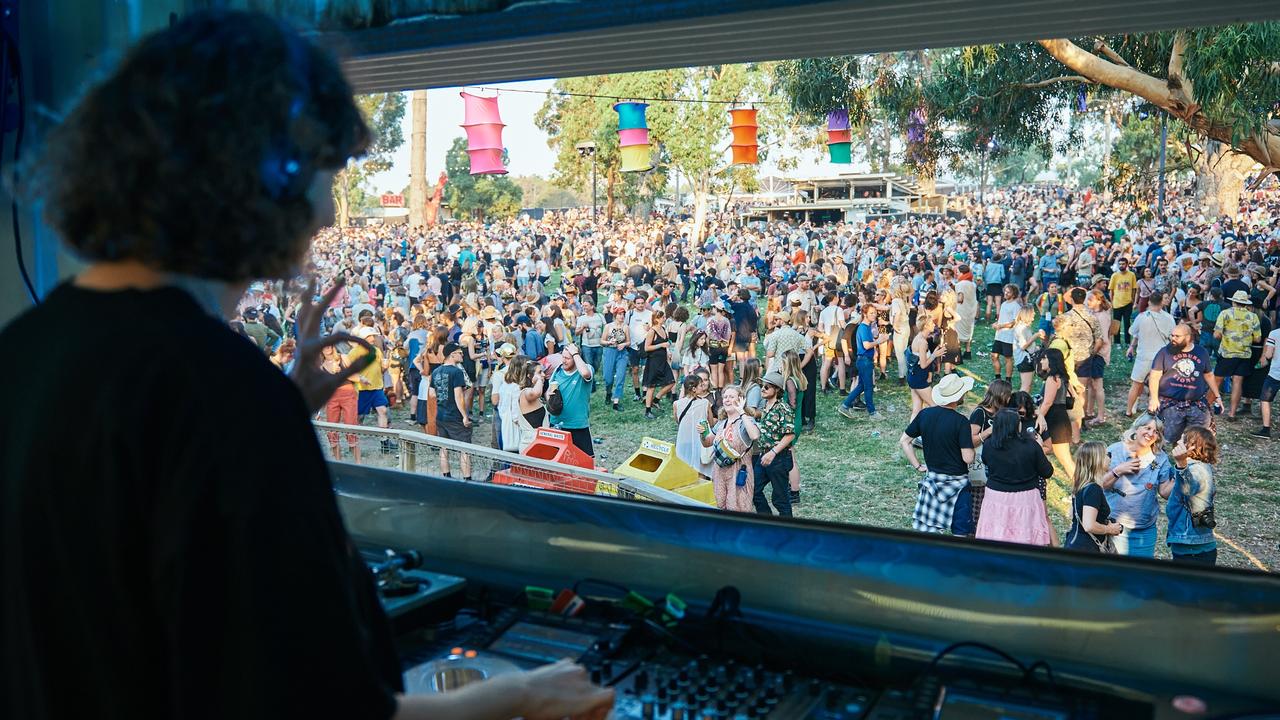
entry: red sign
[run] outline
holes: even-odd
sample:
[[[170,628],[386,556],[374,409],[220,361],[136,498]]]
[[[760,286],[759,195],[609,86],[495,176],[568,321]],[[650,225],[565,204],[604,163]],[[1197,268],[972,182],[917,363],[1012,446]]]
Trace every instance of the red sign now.
[[[404,198],[403,194],[397,194],[385,193],[380,197],[381,207],[404,207]]]

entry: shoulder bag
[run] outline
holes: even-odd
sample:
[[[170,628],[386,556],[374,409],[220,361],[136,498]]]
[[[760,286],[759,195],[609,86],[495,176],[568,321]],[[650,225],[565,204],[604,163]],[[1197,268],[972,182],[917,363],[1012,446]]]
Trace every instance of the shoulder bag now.
[[[1103,554],[1118,554],[1113,542],[1112,536],[1108,535],[1104,537],[1104,540],[1100,541],[1093,535],[1084,530],[1081,514],[1079,507],[1079,497],[1077,492],[1072,498],[1072,504],[1075,517],[1075,527],[1076,531],[1087,535],[1093,542],[1096,546],[1099,552]]]

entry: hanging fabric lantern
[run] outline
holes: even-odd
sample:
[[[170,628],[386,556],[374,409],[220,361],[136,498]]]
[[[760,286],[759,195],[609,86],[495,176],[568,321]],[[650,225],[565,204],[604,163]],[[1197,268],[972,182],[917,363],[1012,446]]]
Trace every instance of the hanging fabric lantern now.
[[[489,97],[478,96],[465,92],[459,93],[464,101],[464,121],[462,125],[467,135],[467,150],[470,161],[470,174],[475,175],[493,174],[500,175],[509,173],[502,161],[503,148],[502,135],[503,124],[499,115],[497,96]]]
[[[1076,99],[1076,111],[1080,113],[1087,112],[1088,107],[1087,102],[1087,95],[1084,88],[1082,86],[1078,91]]]
[[[827,124],[829,159],[832,164],[851,164],[851,131],[848,109],[837,109],[829,112],[827,118]]]
[[[621,166],[621,172],[643,172],[652,169],[650,144],[645,115],[647,104],[636,102],[618,102],[613,107],[619,117],[619,138]]]
[[[758,164],[758,127],[756,118],[757,110],[753,109],[730,109],[731,121],[730,129],[732,136],[731,150],[732,154],[732,164]]]

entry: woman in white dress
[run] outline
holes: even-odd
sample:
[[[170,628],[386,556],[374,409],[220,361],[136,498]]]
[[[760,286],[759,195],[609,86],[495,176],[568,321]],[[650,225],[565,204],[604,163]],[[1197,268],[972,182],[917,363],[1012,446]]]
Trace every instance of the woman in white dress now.
[[[978,307],[976,285],[973,280],[969,267],[961,264],[960,269],[959,281],[955,284],[956,304],[955,310],[956,314],[955,327],[959,340],[963,348],[963,359],[970,359],[972,355],[971,350],[972,340]]]
[[[678,425],[675,448],[677,456],[692,467],[704,478],[711,478],[713,463],[702,463],[702,445],[699,421],[711,423],[714,419],[709,398],[710,385],[708,379],[699,374],[686,376],[683,386],[684,395],[672,405],[672,414]]]

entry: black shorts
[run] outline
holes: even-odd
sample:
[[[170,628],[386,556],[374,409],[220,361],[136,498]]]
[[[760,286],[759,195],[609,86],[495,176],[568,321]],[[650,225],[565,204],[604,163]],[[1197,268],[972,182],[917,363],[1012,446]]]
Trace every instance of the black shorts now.
[[[991,297],[998,298],[1002,296],[1003,289],[1003,285],[999,283],[991,283],[986,285],[986,296]]]
[[[1239,376],[1243,377],[1251,374],[1253,368],[1253,364],[1250,357],[1240,358],[1228,358],[1217,356],[1213,374],[1220,378],[1232,376]]]
[[[1104,359],[1099,355],[1092,355],[1083,362],[1076,365],[1076,373],[1078,378],[1103,378],[1105,373],[1106,363]]]
[[[1273,402],[1280,387],[1280,380],[1267,376],[1263,382],[1259,399],[1263,402],[1269,403]]]
[[[1048,411],[1045,418],[1048,429],[1048,436],[1052,444],[1070,444],[1072,437],[1071,422],[1065,405],[1054,404]]]
[[[992,344],[992,354],[1004,357],[1013,358],[1013,348],[1011,343],[995,340]]]
[[[464,426],[461,421],[451,420],[441,420],[437,419],[437,436],[440,437],[461,442],[471,443],[473,427]]]
[[[1029,357],[1027,359],[1017,364],[1016,369],[1020,372],[1035,372],[1035,366]]]
[[[641,352],[637,347],[628,346],[627,353],[630,367],[640,367],[644,364],[644,360],[648,357],[646,354]]]
[[[593,441],[589,428],[582,428],[578,429],[566,429],[570,434],[573,445],[590,457],[594,457]]]
[[[723,364],[727,362],[728,352],[728,348],[718,348],[712,347],[708,349],[709,364],[712,365]]]

